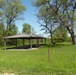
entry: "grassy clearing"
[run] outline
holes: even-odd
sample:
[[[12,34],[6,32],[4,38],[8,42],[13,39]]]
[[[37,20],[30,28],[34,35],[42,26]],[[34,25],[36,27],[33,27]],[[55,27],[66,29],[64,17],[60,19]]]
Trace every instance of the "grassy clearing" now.
[[[61,44],[53,45],[49,46],[51,56],[51,60],[52,61],[48,62],[48,45],[38,49],[39,50],[29,51],[8,51],[8,50],[6,51],[2,50],[2,46],[0,49],[0,73],[4,73],[6,72],[13,73],[11,72],[22,75],[27,75],[25,74],[30,75],[76,75],[76,46],[73,46],[69,43],[63,43]]]

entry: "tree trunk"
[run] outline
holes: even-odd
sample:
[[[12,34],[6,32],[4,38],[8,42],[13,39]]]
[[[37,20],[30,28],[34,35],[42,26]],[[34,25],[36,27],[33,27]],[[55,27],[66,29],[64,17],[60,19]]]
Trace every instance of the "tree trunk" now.
[[[50,33],[51,39],[51,43],[54,44],[55,44],[55,43],[53,39],[53,35],[54,34]]]
[[[71,33],[72,43],[74,45],[76,45],[76,42],[74,33]]]
[[[73,29],[71,31],[68,26],[67,29],[71,36],[73,46],[74,45],[76,45],[76,40],[75,39],[76,37],[75,37]]]
[[[72,12],[72,17],[71,21],[72,25],[71,30],[72,31],[71,36],[73,45],[76,45],[75,37],[74,32],[74,9]]]
[[[51,36],[51,42],[53,45],[53,42],[52,33],[50,34]]]

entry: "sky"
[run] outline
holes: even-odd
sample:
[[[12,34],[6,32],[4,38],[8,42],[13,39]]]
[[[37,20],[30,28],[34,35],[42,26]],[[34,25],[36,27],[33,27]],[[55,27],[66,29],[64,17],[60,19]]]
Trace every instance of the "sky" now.
[[[44,31],[40,31],[41,27],[40,26],[37,22],[37,17],[35,15],[37,12],[37,8],[36,7],[32,5],[32,1],[35,1],[33,0],[22,0],[22,4],[26,7],[26,10],[22,16],[23,16],[24,20],[22,20],[16,21],[16,24],[18,27],[19,32],[21,33],[22,29],[22,25],[25,23],[27,23],[31,25],[33,28],[34,26],[34,30],[35,30],[37,34],[42,34],[42,36]]]

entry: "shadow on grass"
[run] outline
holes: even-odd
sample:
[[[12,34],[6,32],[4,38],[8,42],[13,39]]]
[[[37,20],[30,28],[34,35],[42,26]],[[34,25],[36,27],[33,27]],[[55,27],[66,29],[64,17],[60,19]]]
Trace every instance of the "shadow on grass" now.
[[[54,48],[67,47],[72,46],[72,43],[68,42],[64,42],[62,43],[51,44],[41,45],[43,44],[38,45],[34,44],[33,46],[32,44],[32,48],[41,48],[39,47],[48,48]],[[13,47],[9,47],[5,49],[30,49],[30,45],[26,45],[24,46]]]
[[[9,48],[9,47],[5,49],[30,49],[31,48],[30,45],[24,45],[26,46],[22,46],[12,47]],[[32,48],[36,48],[40,46],[34,45],[32,45]]]
[[[40,44],[40,45],[33,44],[32,47],[29,45],[20,46],[14,47],[13,46],[5,48],[8,50],[9,49],[29,49],[34,48],[38,48],[44,45]]]

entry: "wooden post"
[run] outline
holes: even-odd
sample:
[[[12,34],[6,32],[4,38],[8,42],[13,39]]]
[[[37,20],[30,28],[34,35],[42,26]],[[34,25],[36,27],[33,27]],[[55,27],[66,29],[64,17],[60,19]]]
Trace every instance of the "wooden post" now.
[[[39,45],[39,39],[37,39],[37,45]]]
[[[32,50],[32,39],[30,39],[29,42],[30,47]]]
[[[43,44],[43,38],[42,40],[42,46]]]
[[[48,60],[50,63],[50,50],[48,46]]]
[[[6,50],[6,39],[4,39],[4,50]]]
[[[16,40],[16,48],[17,46],[17,38]]]
[[[29,40],[29,47],[30,45],[30,38]]]
[[[46,44],[46,38],[44,39],[45,41],[45,46]]]
[[[23,47],[25,44],[25,40],[23,38]]]

